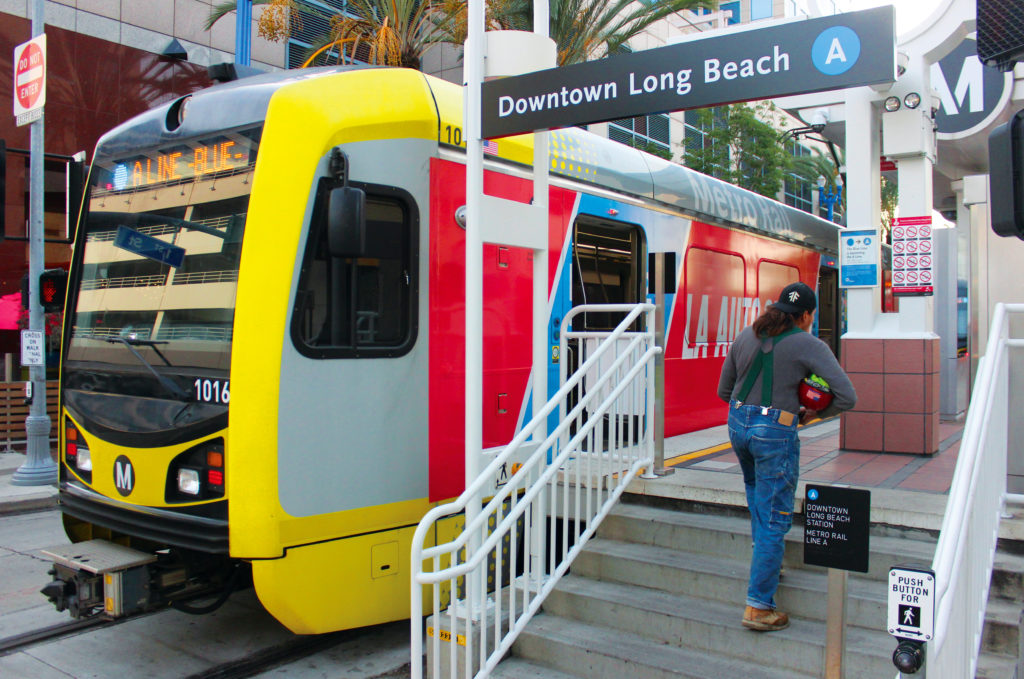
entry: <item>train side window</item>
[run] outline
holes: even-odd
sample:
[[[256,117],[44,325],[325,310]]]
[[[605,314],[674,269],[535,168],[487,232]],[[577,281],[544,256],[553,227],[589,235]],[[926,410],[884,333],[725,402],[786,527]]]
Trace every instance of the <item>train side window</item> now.
[[[291,326],[293,342],[301,354],[314,358],[371,357],[399,356],[408,352],[415,342],[417,328],[418,218],[410,195],[398,189],[352,183],[366,192],[366,239],[364,252],[358,257],[331,257],[327,247],[326,204],[329,191],[339,185],[337,181],[324,178],[318,188],[309,236],[301,270]]]
[[[763,259],[758,261],[757,270],[757,285],[758,291],[757,295],[764,306],[770,301],[777,301],[777,296],[785,286],[800,280],[799,271],[795,266]]]

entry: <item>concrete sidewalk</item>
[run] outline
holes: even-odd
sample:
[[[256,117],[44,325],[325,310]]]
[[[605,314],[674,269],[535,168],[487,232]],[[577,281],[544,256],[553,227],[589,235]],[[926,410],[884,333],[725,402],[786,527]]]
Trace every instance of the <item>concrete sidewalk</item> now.
[[[806,483],[844,485],[871,490],[871,519],[873,523],[922,529],[937,533],[941,527],[958,454],[963,427],[963,422],[944,422],[940,424],[940,444],[938,453],[929,456],[891,453],[872,453],[844,450],[839,447],[839,417],[800,428],[801,470],[796,496],[796,511],[802,514]],[[727,428],[723,426],[665,439],[666,466],[674,469],[672,474],[656,479],[635,479],[626,492],[677,500],[746,507],[745,490],[738,461],[728,442]],[[1000,530],[1001,537],[1022,540],[1024,536],[1020,521],[1003,521]],[[1006,511],[1015,518],[1024,518],[1024,508],[1011,504]]]
[[[57,502],[58,492],[55,485],[34,486],[18,486],[11,483],[12,475],[26,460],[26,454],[15,452],[2,452],[0,456],[0,515],[40,510],[56,506]]]

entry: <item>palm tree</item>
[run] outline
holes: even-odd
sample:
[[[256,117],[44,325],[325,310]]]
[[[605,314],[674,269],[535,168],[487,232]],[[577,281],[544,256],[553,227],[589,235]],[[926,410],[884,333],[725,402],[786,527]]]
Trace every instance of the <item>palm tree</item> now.
[[[328,32],[315,40],[310,54],[302,66],[325,65],[332,60],[336,63],[352,62],[358,53],[360,60],[379,65],[399,66],[419,69],[421,56],[429,45],[445,40],[433,19],[436,11],[434,2],[415,0],[348,0],[346,12],[328,12],[317,6],[290,0],[253,0],[254,5],[268,5],[258,20],[258,34],[270,40],[282,40],[290,36],[294,30],[301,28],[302,14],[327,20],[329,27]],[[236,0],[229,0],[214,7],[206,24],[207,31],[219,20],[236,9]]]
[[[316,41],[311,57],[303,65],[322,64],[324,56],[332,54],[338,62],[351,61],[356,49],[361,49],[360,59],[374,64],[418,67],[423,53],[430,45],[442,42],[460,44],[466,39],[466,0],[348,0],[349,12],[329,15],[330,32]],[[717,0],[550,0],[550,34],[558,46],[558,65],[566,65],[604,56],[620,51],[629,41],[653,23],[682,10],[717,7]],[[259,35],[272,40],[284,39],[294,29],[300,6],[297,0],[253,0],[255,4],[270,5],[259,18]],[[530,0],[487,0],[488,29],[532,30],[532,4]],[[236,0],[228,0],[212,9],[206,29],[236,8]],[[301,4],[302,12],[323,15],[323,11],[311,5]]]

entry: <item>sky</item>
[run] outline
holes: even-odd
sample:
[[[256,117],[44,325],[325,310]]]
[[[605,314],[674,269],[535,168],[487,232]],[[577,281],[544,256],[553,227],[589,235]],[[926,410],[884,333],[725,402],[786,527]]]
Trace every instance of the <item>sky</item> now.
[[[887,5],[893,5],[896,9],[897,34],[905,33],[931,16],[942,0],[848,0],[848,6],[850,10],[858,10]],[[957,0],[961,3],[974,0]]]

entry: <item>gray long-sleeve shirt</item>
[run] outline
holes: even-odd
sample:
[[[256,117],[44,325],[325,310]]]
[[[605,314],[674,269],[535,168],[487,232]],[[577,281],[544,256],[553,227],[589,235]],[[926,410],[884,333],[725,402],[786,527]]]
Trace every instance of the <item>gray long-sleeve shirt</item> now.
[[[771,407],[794,413],[799,413],[798,386],[802,379],[813,373],[824,379],[830,386],[835,400],[819,414],[827,417],[852,408],[856,403],[857,397],[853,385],[826,344],[809,333],[802,331],[782,338],[774,349],[774,369]],[[757,351],[770,348],[775,339],[759,340],[751,327],[747,327],[737,337],[730,349],[723,366],[718,389],[718,397],[727,402],[737,398],[748,370],[753,364]],[[760,402],[762,374],[757,377],[746,401],[755,405]]]

